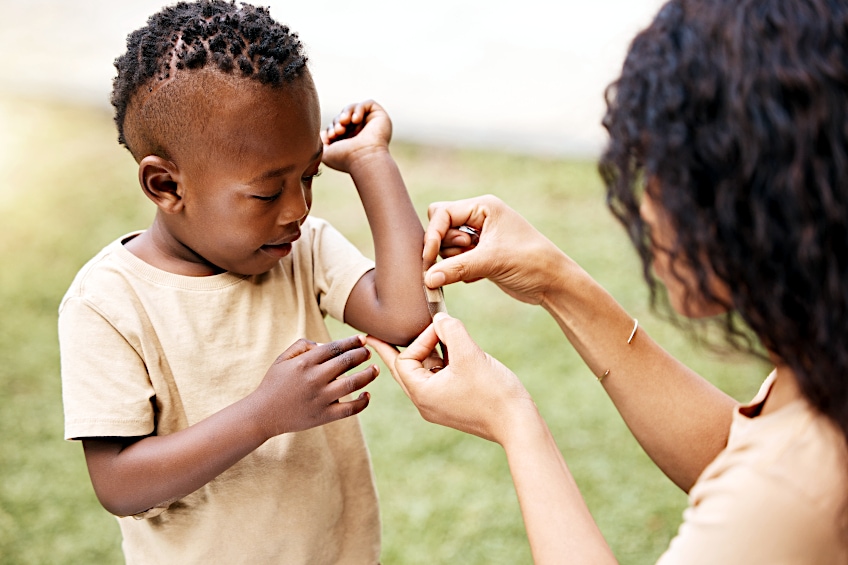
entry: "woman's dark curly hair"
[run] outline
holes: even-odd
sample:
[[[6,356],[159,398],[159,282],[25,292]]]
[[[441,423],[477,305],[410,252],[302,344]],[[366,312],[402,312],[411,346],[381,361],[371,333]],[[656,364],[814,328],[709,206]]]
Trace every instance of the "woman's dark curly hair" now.
[[[627,229],[642,258],[646,276],[653,291],[650,235],[639,216],[639,203],[643,189],[667,213],[678,238],[671,252],[672,263],[692,268],[698,281],[693,293],[737,312],[768,350],[793,368],[804,396],[848,435],[848,2],[838,0],[672,0],[663,7],[651,25],[633,40],[619,79],[607,89],[608,110],[603,123],[611,138],[600,162],[610,208]],[[730,289],[730,301],[717,296],[709,281],[712,272]],[[739,331],[729,313],[724,324],[727,342],[738,345]]]
[[[306,66],[307,58],[297,34],[273,20],[265,8],[221,0],[201,0],[196,2],[180,2],[164,9],[149,18],[146,26],[131,33],[127,39],[127,52],[113,62],[119,74],[114,78],[111,101],[114,108],[120,143],[127,146],[124,127],[128,107],[134,95],[141,89],[153,90],[156,83],[170,78],[173,71],[197,69],[213,66],[225,73],[256,79],[262,83],[275,86],[291,81],[302,73]]]

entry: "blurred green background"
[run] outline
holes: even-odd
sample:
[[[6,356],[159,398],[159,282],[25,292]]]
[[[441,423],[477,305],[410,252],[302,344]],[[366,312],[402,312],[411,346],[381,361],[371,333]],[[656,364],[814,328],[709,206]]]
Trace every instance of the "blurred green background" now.
[[[117,143],[110,116],[105,110],[0,96],[0,209],[3,219],[0,258],[0,560],[4,564],[122,563],[118,525],[97,503],[87,476],[80,444],[64,442],[56,324],[58,303],[79,267],[106,244],[128,231],[146,228],[154,211],[137,186],[135,163]],[[677,529],[686,499],[642,453],[599,386],[543,309],[516,303],[486,281],[445,289],[450,313],[462,319],[482,347],[500,359],[522,378],[549,424],[597,521],[622,564],[653,564]],[[362,419],[373,457],[384,521],[383,564],[519,564],[532,562],[519,510],[502,450],[494,444],[424,422],[386,371],[370,388],[373,400]],[[592,273],[640,322],[640,326],[673,353],[740,401],[752,397],[769,368],[739,355],[714,355],[650,312],[638,262],[624,234],[605,209],[600,181],[593,162],[399,144],[392,147],[423,222],[429,202],[492,193],[504,199]],[[372,247],[365,217],[349,178],[327,169],[315,185],[314,215],[327,218],[369,255]],[[336,338],[353,332],[339,322],[329,323]]]

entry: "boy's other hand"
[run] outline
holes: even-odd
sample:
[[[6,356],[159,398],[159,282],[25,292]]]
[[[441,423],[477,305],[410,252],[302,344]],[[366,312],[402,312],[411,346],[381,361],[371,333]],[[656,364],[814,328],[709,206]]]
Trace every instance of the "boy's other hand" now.
[[[354,336],[348,338],[320,345],[304,339],[299,340],[282,353],[269,369],[260,385],[252,395],[256,403],[255,422],[264,438],[270,438],[283,433],[301,431],[345,418],[360,412],[368,406],[370,394],[363,391],[356,399],[342,402],[342,398],[364,387],[373,381],[380,372],[376,364],[349,375],[343,374],[371,358],[370,351],[364,347],[364,337]]]
[[[320,133],[324,146],[323,162],[331,168],[349,173],[357,160],[367,159],[374,154],[386,151],[392,136],[392,125],[389,116],[379,104],[371,99],[346,106],[333,120],[332,124]]]

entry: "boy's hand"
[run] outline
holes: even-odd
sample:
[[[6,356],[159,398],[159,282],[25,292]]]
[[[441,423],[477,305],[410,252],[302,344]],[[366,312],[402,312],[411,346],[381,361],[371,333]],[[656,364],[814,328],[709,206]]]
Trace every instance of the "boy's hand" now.
[[[348,105],[334,118],[333,123],[320,133],[324,146],[323,162],[331,168],[349,173],[354,163],[359,159],[367,158],[374,153],[386,151],[392,136],[392,125],[389,116],[379,104],[372,100]]]
[[[359,365],[370,358],[370,351],[364,347],[364,338],[356,335],[345,339],[320,345],[303,339],[297,341],[278,357],[253,395],[257,403],[256,412],[256,423],[265,439],[287,432],[301,431],[335,421],[361,412],[369,403],[370,395],[366,392],[361,393],[356,399],[342,403],[340,399],[364,387],[377,377],[380,369],[374,364],[361,371],[339,378],[347,371]]]

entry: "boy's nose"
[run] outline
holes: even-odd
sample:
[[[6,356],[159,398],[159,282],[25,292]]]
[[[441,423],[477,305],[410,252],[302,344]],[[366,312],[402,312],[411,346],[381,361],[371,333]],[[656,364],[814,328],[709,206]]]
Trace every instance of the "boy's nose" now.
[[[282,208],[280,213],[279,224],[287,224],[302,220],[308,214],[310,207],[309,197],[304,190],[297,190],[290,193],[288,197],[284,199]]]

